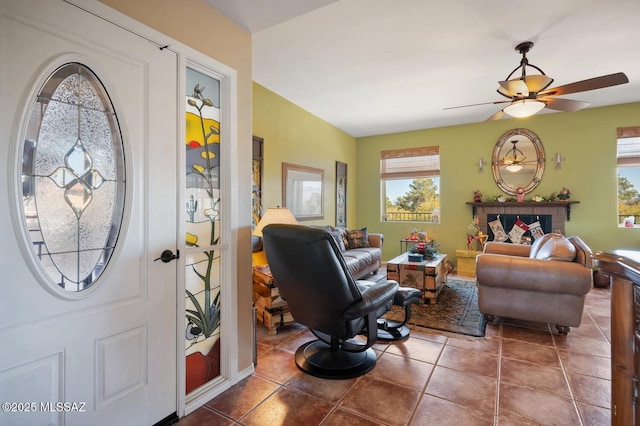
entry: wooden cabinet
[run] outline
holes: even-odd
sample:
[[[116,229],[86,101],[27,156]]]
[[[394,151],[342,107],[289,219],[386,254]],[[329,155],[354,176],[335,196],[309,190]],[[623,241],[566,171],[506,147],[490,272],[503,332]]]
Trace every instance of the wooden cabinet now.
[[[611,424],[617,426],[640,425],[640,412],[637,408],[639,387],[638,382],[640,362],[640,252],[619,250],[609,253],[600,252],[595,255],[595,265],[601,271],[611,276],[612,283],[611,292],[611,322],[612,386],[612,401]]]

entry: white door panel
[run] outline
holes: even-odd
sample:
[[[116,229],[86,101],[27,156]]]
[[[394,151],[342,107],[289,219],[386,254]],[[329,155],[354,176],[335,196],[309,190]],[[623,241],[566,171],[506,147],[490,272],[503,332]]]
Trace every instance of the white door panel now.
[[[165,249],[176,250],[176,180],[177,60],[175,54],[61,1],[43,0],[0,0],[0,169],[0,240],[2,244],[0,260],[0,402],[32,403],[30,413],[0,412],[0,424],[133,425],[152,424],[176,411],[176,262],[165,263],[152,261]],[[127,183],[124,222],[114,254],[100,280],[84,293],[61,297],[47,288],[26,234],[21,231],[21,195],[17,187],[25,119],[44,80],[56,67],[70,61],[83,62],[99,76],[114,104],[124,140]],[[56,402],[68,403],[58,412]]]

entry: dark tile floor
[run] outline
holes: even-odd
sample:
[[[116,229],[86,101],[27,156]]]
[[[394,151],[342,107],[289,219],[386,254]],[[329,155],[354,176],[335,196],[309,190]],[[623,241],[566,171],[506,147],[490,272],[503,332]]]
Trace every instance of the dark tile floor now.
[[[485,338],[473,338],[443,333],[412,330],[410,338],[401,342],[377,343],[374,348],[378,356],[377,366],[366,375],[355,379],[334,381],[316,378],[302,373],[295,365],[293,355],[297,347],[313,336],[299,324],[282,328],[272,337],[260,325],[258,363],[255,373],[181,420],[179,426],[208,425],[377,425],[609,425],[611,400],[610,341],[610,290],[594,288],[588,296],[582,325],[565,336],[558,335],[548,325],[510,321],[494,325],[488,323]]]

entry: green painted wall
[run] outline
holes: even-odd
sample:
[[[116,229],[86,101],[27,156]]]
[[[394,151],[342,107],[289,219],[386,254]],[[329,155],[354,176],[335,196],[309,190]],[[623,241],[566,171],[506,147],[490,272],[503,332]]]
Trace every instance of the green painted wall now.
[[[495,143],[504,132],[514,128],[528,128],[540,137],[548,159],[559,151],[566,159],[559,171],[549,159],[541,182],[529,196],[539,194],[546,197],[566,186],[572,191],[571,199],[581,202],[572,206],[571,221],[566,224],[566,235],[580,235],[594,251],[622,248],[640,249],[640,229],[618,228],[617,220],[616,127],[640,126],[640,103],[589,109],[573,113],[557,113],[543,114],[525,119],[511,119],[360,138],[356,139],[254,82],[253,87],[253,133],[265,139],[264,190],[264,207],[282,206],[281,163],[286,162],[325,169],[325,219],[307,224],[335,224],[335,160],[348,163],[348,227],[366,227],[371,231],[385,234],[383,259],[387,260],[399,254],[399,240],[408,235],[411,228],[420,227],[440,244],[440,249],[455,263],[455,249],[466,249],[466,230],[472,218],[471,207],[464,203],[472,201],[472,192],[479,188],[486,198],[502,194],[493,180],[490,165],[481,174],[475,164],[481,156],[489,163]],[[381,222],[379,172],[380,150],[439,144],[441,156],[441,224]]]
[[[303,224],[328,224],[335,225],[336,160],[348,164],[347,185],[347,223],[349,227],[355,226],[356,214],[356,139],[339,129],[333,126],[258,84],[253,82],[253,134],[264,139],[264,159],[263,208],[282,206],[282,162],[324,169],[324,219],[316,221],[304,221]]]
[[[566,158],[561,170],[556,170],[554,164],[548,159],[541,183],[529,195],[539,194],[546,197],[565,186],[571,190],[571,199],[581,202],[571,208],[571,221],[566,224],[565,234],[578,235],[595,251],[622,248],[640,249],[640,229],[618,229],[617,221],[616,128],[640,125],[640,102],[609,107],[589,109],[573,113],[559,113],[543,114],[525,119],[511,119],[360,138],[357,141],[357,208],[356,226],[367,226],[370,231],[383,233],[385,237],[384,259],[389,259],[399,254],[399,240],[408,235],[411,228],[419,227],[427,231],[429,236],[439,242],[441,252],[448,254],[451,261],[455,264],[455,249],[466,249],[466,230],[472,218],[471,207],[464,203],[472,201],[473,190],[480,189],[485,197],[501,195],[501,191],[494,182],[490,166],[481,174],[475,164],[481,156],[489,162],[495,143],[504,132],[514,128],[527,128],[536,133],[541,140],[548,158],[559,152]],[[439,144],[441,159],[441,224],[430,224],[381,222],[380,189],[377,180],[381,150]]]

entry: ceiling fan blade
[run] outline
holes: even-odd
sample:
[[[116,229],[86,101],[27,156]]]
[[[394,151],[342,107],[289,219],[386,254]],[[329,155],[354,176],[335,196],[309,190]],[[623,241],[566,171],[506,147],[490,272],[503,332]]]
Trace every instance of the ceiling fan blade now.
[[[501,110],[499,110],[491,116],[485,120],[485,122],[489,121],[493,121],[501,118],[506,114]]]
[[[510,100],[507,100],[503,101],[497,101],[481,103],[465,105],[459,106],[442,108],[445,110],[461,108],[476,106],[487,105],[493,105],[498,104],[511,102]]]
[[[554,96],[574,93],[604,88],[627,83],[629,82],[628,78],[623,72],[602,76],[584,80],[553,88],[540,93],[539,96],[548,96],[552,95]]]
[[[540,98],[538,99],[546,103],[546,108],[559,111],[570,112],[574,112],[584,108],[590,105],[590,103],[586,102],[568,99],[556,98],[553,97],[549,98]]]
[[[500,86],[497,90],[499,93],[509,98],[516,96],[521,97],[525,97],[529,95],[529,89],[524,81],[520,79],[515,80],[499,81]]]

